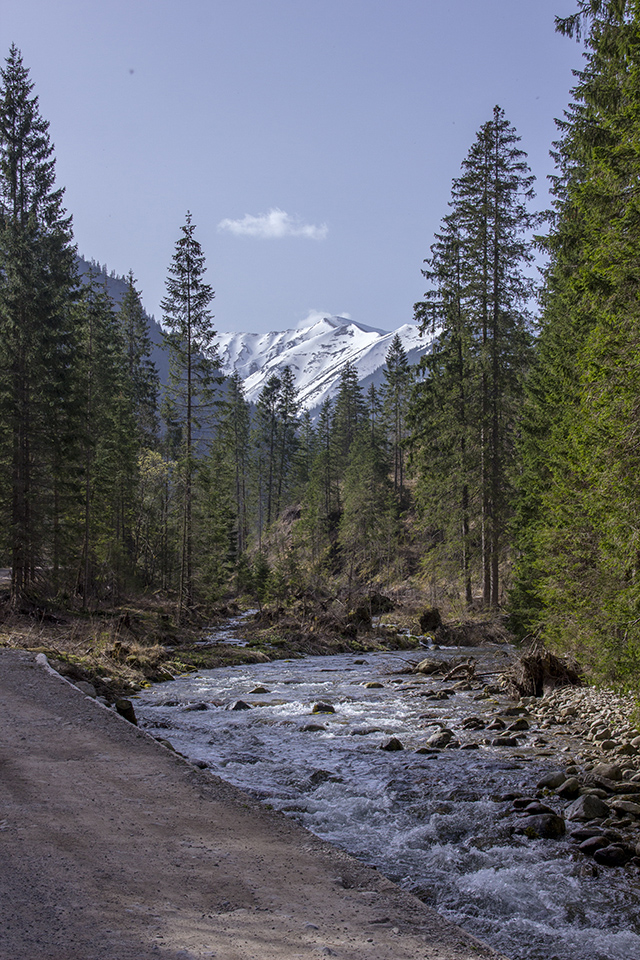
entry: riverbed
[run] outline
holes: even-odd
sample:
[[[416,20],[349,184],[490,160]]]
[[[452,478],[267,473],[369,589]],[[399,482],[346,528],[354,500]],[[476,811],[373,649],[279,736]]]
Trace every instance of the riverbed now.
[[[444,915],[514,960],[640,960],[640,882],[636,867],[597,869],[568,840],[530,840],[514,833],[513,795],[534,793],[541,775],[580,756],[581,743],[572,737],[534,729],[518,736],[517,746],[493,746],[487,731],[462,726],[472,716],[485,723],[509,703],[496,690],[490,697],[475,684],[470,688],[408,672],[420,656],[406,652],[316,657],[203,671],[141,692],[134,703],[140,724],[193,761],[301,822],[307,829],[376,867]],[[481,649],[437,651],[434,655],[447,661],[472,654],[481,684],[490,685],[509,657],[501,646]],[[457,737],[447,749],[436,749],[427,742],[444,727]]]

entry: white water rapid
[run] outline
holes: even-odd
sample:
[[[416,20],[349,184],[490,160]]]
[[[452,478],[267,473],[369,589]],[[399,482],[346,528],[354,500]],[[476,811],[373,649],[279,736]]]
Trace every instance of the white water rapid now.
[[[511,834],[515,818],[506,794],[534,792],[539,776],[558,765],[558,756],[571,757],[572,744],[538,745],[510,748],[482,745],[477,749],[449,749],[423,754],[414,752],[443,724],[454,730],[463,746],[484,740],[486,732],[461,729],[462,718],[496,712],[496,703],[478,698],[478,690],[459,691],[439,701],[424,695],[444,686],[427,678],[397,673],[419,659],[413,652],[307,658],[206,671],[142,691],[134,703],[140,723],[156,736],[167,738],[179,752],[300,821],[311,831],[375,866],[443,914],[514,960],[640,960],[640,880],[636,868],[595,868],[568,839],[535,841]],[[440,659],[471,653],[477,660],[477,674],[487,676],[504,664],[504,652],[495,650],[439,650]],[[391,753],[379,749],[393,735],[405,748]],[[331,703],[336,713],[311,714],[313,703]],[[230,709],[239,700],[245,701],[251,709]]]

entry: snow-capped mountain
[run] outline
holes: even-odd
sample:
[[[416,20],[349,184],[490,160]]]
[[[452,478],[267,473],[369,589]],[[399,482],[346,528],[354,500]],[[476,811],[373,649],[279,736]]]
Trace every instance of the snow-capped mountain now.
[[[350,361],[357,369],[361,384],[365,390],[371,382],[382,383],[386,355],[395,334],[399,334],[410,363],[415,363],[430,347],[430,338],[420,336],[417,326],[406,324],[391,332],[376,329],[346,318],[333,316],[322,318],[296,329],[262,334],[240,333],[219,333],[218,345],[223,373],[228,375],[237,371],[244,381],[246,399],[256,402],[269,377],[289,365],[294,376],[303,408],[313,411],[337,391],[340,373],[344,365]]]
[[[315,315],[295,329],[266,333],[221,333],[216,337],[223,375],[229,375],[235,371],[243,378],[246,398],[255,404],[270,375],[281,372],[287,364],[292,370],[302,406],[316,415],[322,403],[337,392],[341,370],[348,361],[355,365],[363,391],[372,383],[382,385],[386,356],[395,333],[400,337],[410,363],[414,364],[430,349],[431,337],[420,335],[415,324],[406,324],[390,332],[367,326],[344,317]],[[94,261],[90,262],[78,257],[78,271],[81,278],[92,271],[100,276],[114,302],[118,305],[127,291],[127,279],[111,273]],[[160,326],[153,317],[148,317],[153,359],[159,373],[161,384],[166,384],[169,376],[169,361]]]

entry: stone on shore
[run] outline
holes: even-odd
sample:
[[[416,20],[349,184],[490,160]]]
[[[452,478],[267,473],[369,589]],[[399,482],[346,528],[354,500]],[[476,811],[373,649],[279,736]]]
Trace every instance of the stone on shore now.
[[[609,807],[604,801],[590,794],[586,794],[573,801],[564,813],[568,820],[588,820],[606,818],[609,814]]]

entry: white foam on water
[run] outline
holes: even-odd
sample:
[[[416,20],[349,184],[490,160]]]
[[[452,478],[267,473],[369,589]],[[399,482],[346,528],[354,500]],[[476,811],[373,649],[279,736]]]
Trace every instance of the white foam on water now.
[[[442,724],[452,727],[462,740],[472,734],[459,728],[461,717],[485,713],[490,707],[463,692],[443,702],[417,696],[420,691],[391,683],[389,673],[406,666],[407,655],[367,655],[365,664],[356,664],[352,656],[274,662],[208,671],[143,691],[136,702],[136,713],[155,735],[169,739],[182,754],[207,763],[214,772],[301,821],[311,831],[375,865],[446,915],[515,960],[640,960],[639,887],[637,875],[619,868],[602,868],[598,877],[581,875],[580,865],[589,862],[567,841],[531,841],[511,835],[511,805],[499,796],[513,790],[533,791],[541,773],[557,766],[557,758],[518,760],[491,746],[472,751],[448,750],[433,758],[411,752]],[[379,748],[394,734],[408,749],[389,753]],[[331,703],[337,712],[312,714],[314,702]],[[253,704],[250,710],[230,711],[239,698]],[[186,705],[207,702],[209,709],[186,711]],[[381,680],[383,688],[364,688],[369,680]],[[269,694],[250,694],[258,684],[268,688]],[[440,651],[437,655],[447,659],[458,651]],[[303,729],[310,724],[325,728],[313,731]]]

